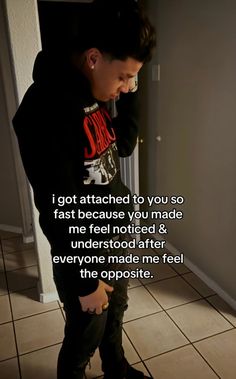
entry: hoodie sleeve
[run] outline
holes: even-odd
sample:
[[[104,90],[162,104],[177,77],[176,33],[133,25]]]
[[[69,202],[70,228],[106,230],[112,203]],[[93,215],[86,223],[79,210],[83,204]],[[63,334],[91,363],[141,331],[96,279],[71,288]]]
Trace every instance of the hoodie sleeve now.
[[[27,92],[13,120],[14,129],[17,136],[21,155],[26,174],[33,189],[35,204],[39,211],[40,215],[39,219],[40,225],[50,244],[52,249],[52,254],[64,256],[76,254],[68,247],[68,220],[57,220],[53,219],[53,213],[54,207],[52,203],[52,194],[59,196],[71,196],[75,194],[80,194],[83,189],[82,181],[83,177],[83,130],[82,125],[83,119],[80,110],[75,111],[78,107],[72,109],[75,105],[69,97],[61,98],[58,96],[53,98],[51,94],[33,83]],[[70,281],[79,296],[84,296],[95,291],[98,285],[98,279],[82,279],[80,276],[80,266],[76,264],[68,264],[63,267],[66,273],[66,280]],[[68,205],[63,211],[71,211],[71,205]],[[80,251],[79,254],[85,255],[86,251]]]
[[[137,143],[138,131],[139,106],[138,91],[132,92],[126,94],[122,93],[121,94],[119,99],[116,103],[117,111],[118,115],[113,119],[113,125],[116,133],[117,139],[117,145],[120,158],[121,157],[126,157],[131,155]]]

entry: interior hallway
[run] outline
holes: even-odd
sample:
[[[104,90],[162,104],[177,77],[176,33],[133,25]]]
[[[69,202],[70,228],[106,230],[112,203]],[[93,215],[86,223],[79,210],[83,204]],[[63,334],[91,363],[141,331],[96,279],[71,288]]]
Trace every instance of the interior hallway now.
[[[236,372],[236,313],[199,279],[183,265],[158,264],[151,267],[151,271],[155,274],[155,279],[139,281],[131,280],[129,291],[129,308],[125,315],[124,330],[124,345],[127,357],[130,363],[147,371],[156,379],[212,379],[216,378],[229,379],[235,378]],[[49,304],[42,304],[37,301],[37,292],[36,287],[38,278],[36,257],[33,244],[23,244],[21,237],[17,234],[0,231],[1,252],[0,258],[0,379],[56,379],[56,361],[63,335],[64,315],[60,302],[56,301]],[[92,366],[87,372],[89,378],[94,378],[102,374],[97,352],[91,362]]]

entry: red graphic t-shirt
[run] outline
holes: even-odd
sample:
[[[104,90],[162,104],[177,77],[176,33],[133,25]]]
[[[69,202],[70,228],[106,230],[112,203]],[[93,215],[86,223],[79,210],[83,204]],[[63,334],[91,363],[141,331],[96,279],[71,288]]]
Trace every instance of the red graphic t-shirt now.
[[[105,107],[101,107],[96,103],[91,107],[84,108],[85,116],[83,124],[86,137],[86,144],[84,152],[84,163],[86,171],[86,175],[84,177],[84,184],[106,185],[110,183],[119,169],[119,164],[115,133],[112,124],[110,115]]]

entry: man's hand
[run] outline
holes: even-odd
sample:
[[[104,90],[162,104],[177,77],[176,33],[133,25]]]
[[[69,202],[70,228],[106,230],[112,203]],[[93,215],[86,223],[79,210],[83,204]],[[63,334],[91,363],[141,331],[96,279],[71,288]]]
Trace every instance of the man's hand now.
[[[101,314],[103,310],[103,305],[107,304],[108,302],[108,297],[107,292],[112,292],[114,288],[110,286],[103,281],[99,279],[99,284],[97,290],[92,293],[86,296],[80,296],[79,298],[81,305],[83,311],[85,312],[89,311],[91,313]]]

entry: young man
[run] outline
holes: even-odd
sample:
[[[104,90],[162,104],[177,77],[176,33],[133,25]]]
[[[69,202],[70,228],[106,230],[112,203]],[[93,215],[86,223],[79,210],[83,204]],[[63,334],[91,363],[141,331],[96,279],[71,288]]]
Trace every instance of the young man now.
[[[94,264],[62,263],[53,263],[54,278],[66,315],[65,336],[58,360],[58,379],[84,379],[85,367],[98,346],[99,348],[105,379],[138,379],[145,378],[143,373],[132,368],[126,360],[122,346],[122,324],[123,314],[127,306],[127,279],[104,281],[100,276],[101,270],[124,270],[124,266],[107,264],[108,255],[125,255],[124,249],[105,248],[104,242],[119,240],[120,236],[111,232],[113,225],[128,225],[127,211],[132,209],[131,202],[121,204],[113,199],[130,195],[128,188],[121,182],[118,156],[125,157],[131,154],[135,146],[137,138],[137,93],[131,92],[133,80],[145,62],[149,60],[155,43],[155,33],[147,18],[143,14],[135,1],[127,0],[97,0],[92,5],[91,18],[86,30],[75,38],[66,51],[58,48],[53,51],[40,52],[36,59],[33,74],[34,82],[27,92],[13,120],[26,173],[33,188],[35,204],[40,214],[40,225],[51,246],[52,257],[78,256],[82,257],[89,256],[105,257],[105,265]],[[98,204],[91,201],[76,207],[86,215],[103,212],[108,217],[80,218],[58,217],[59,210],[71,215],[75,204],[58,204],[57,199],[78,198],[89,195],[104,199],[112,196],[113,201]],[[71,242],[74,238],[83,242],[91,240],[100,241],[100,248],[82,249],[73,249]],[[106,106],[106,101],[118,98],[117,105],[118,116],[112,120]],[[76,237],[68,234],[70,225],[85,226],[86,233],[79,233]],[[97,277],[84,277],[81,273],[82,268],[99,273]],[[96,226],[107,226],[104,233],[94,233],[94,228],[88,228],[92,224]],[[125,215],[116,219],[114,213]]]

